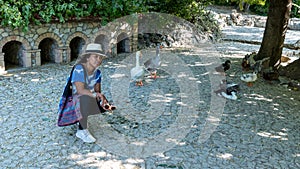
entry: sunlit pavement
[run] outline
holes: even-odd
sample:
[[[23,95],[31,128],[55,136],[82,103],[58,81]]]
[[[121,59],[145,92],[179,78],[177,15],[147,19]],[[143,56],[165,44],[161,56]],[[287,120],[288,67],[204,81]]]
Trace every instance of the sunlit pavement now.
[[[299,132],[300,124],[299,107],[300,103],[299,92],[289,90],[273,85],[268,85],[259,79],[251,89],[241,83],[242,90],[238,95],[238,100],[226,100],[215,95],[213,90],[216,85],[213,77],[222,78],[210,72],[214,62],[223,57],[242,56],[241,51],[248,51],[242,46],[236,45],[234,49],[227,49],[226,55],[220,54],[217,49],[204,44],[202,48],[174,52],[166,50],[162,52],[168,60],[170,56],[178,59],[171,63],[165,60],[159,72],[161,77],[157,80],[147,79],[144,87],[136,87],[129,81],[119,82],[130,78],[125,74],[130,68],[131,54],[124,55],[105,61],[101,67],[103,74],[103,91],[119,108],[116,112],[93,116],[89,121],[90,129],[98,141],[94,144],[87,144],[75,138],[76,126],[72,126],[60,128],[56,126],[58,101],[65,83],[66,77],[71,69],[71,65],[51,64],[33,68],[11,71],[6,75],[0,77],[1,100],[0,133],[0,145],[1,149],[0,160],[0,168],[148,168],[176,168],[180,169],[207,168],[300,168],[300,136]],[[233,57],[233,67],[228,73],[230,80],[240,83],[239,78],[240,73],[238,59]],[[220,44],[215,45],[222,51],[231,45],[224,43],[220,49]],[[175,63],[185,64],[176,66],[176,71],[172,72],[170,68]],[[209,61],[209,56],[216,59]],[[128,68],[122,67],[128,63]],[[171,75],[178,72],[175,77]],[[188,105],[189,100],[193,105]],[[184,82],[179,80],[183,77]]]

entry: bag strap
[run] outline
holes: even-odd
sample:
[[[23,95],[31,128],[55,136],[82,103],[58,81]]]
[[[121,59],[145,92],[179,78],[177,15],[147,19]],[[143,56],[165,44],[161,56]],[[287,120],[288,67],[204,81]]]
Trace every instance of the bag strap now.
[[[71,88],[72,84],[71,82],[72,78],[72,75],[74,70],[77,65],[81,65],[83,69],[84,75],[85,82],[86,80],[87,74],[85,69],[83,65],[81,64],[77,64],[73,66],[69,76],[69,78],[65,88],[64,93],[63,95],[66,96],[69,94],[69,89],[73,89]],[[87,86],[86,82],[85,84],[85,88]]]
[[[72,85],[71,83],[72,75],[76,65],[74,65],[70,73],[70,75],[67,83],[64,90],[63,95],[64,96],[69,96],[70,94],[70,92],[72,92],[71,84]]]
[[[82,65],[82,66],[84,73],[85,84],[85,88],[87,88],[87,82],[86,84],[87,77],[87,73],[84,66],[82,64],[79,65]]]
[[[86,89],[87,87],[86,81],[87,75],[85,68],[82,64],[77,64],[75,65],[74,65],[70,73],[70,75],[67,83],[64,90],[63,95],[63,96],[67,97],[65,96],[68,96],[72,94],[72,85],[71,81],[72,79],[72,75],[74,70],[77,65],[81,65],[83,69],[85,82],[84,84]]]

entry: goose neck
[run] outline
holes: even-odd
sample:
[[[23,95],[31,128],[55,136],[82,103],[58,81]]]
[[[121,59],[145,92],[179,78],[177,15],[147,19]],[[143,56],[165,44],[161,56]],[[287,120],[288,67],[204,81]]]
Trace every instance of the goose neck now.
[[[139,55],[137,53],[136,58],[136,65],[138,68],[139,64]]]

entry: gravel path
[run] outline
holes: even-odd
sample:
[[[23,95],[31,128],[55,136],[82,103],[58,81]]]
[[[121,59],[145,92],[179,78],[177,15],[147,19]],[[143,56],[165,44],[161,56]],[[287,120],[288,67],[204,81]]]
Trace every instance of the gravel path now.
[[[191,50],[177,50],[166,49],[162,51],[163,64],[159,72],[159,79],[155,80],[146,78],[145,86],[141,87],[134,86],[130,79],[128,72],[134,65],[134,54],[125,54],[106,60],[101,67],[103,74],[103,91],[118,107],[116,112],[96,115],[89,119],[90,130],[97,139],[97,144],[86,144],[75,137],[76,125],[61,128],[56,126],[58,101],[72,64],[50,64],[32,68],[15,70],[4,76],[0,76],[1,99],[0,104],[0,135],[0,164],[1,168],[141,168],[176,168],[180,169],[207,168],[300,168],[300,116],[299,112],[300,98],[299,91],[291,91],[277,84],[270,84],[260,79],[252,87],[248,87],[238,79],[241,75],[240,60],[244,53],[251,52],[257,48],[243,44],[227,42],[213,45],[203,44],[199,48]],[[226,77],[230,81],[239,83],[241,88],[237,100],[226,100],[216,95],[213,91],[218,88],[219,81],[225,77],[215,73],[213,68],[227,58],[231,59],[233,64]],[[155,50],[143,51],[145,60],[153,54]]]

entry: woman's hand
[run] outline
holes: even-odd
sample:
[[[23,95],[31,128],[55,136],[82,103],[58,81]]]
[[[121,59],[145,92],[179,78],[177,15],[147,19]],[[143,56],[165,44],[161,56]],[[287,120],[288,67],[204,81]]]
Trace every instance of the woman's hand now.
[[[107,102],[106,98],[102,93],[96,92],[96,98],[97,100],[101,100],[102,102],[102,104],[107,104]]]

